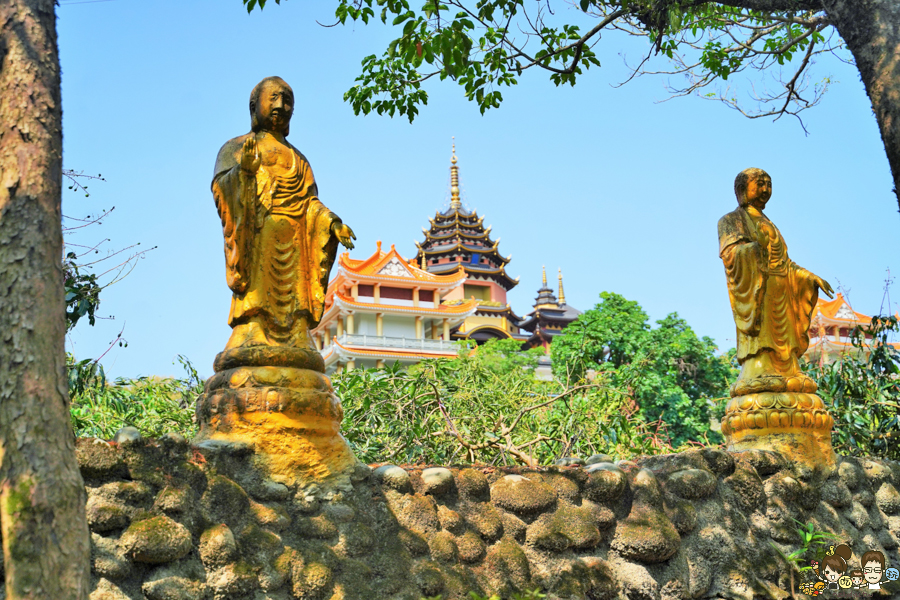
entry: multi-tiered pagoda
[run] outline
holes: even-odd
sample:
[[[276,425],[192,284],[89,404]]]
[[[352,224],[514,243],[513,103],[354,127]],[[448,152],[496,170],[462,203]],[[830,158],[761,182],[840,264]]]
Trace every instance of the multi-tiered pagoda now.
[[[517,325],[519,319],[512,311],[507,302],[507,292],[518,284],[518,278],[511,279],[504,269],[511,259],[498,254],[499,239],[495,241],[490,238],[490,228],[483,225],[484,216],[479,217],[476,211],[468,211],[462,206],[459,188],[459,170],[454,144],[451,162],[451,207],[429,219],[430,229],[424,230],[425,239],[423,243],[416,243],[417,251],[415,262],[430,273],[447,274],[456,272],[461,266],[466,274],[465,284],[444,295],[444,305],[454,305],[474,298],[478,304],[476,312],[451,332],[451,339],[472,339],[480,344],[492,338],[510,338],[521,339]]]
[[[547,281],[546,271],[544,268],[542,286],[538,291],[534,306],[534,311],[528,314],[519,324],[520,329],[529,332],[530,336],[523,345],[523,350],[538,347],[543,347],[545,354],[549,354],[553,338],[561,334],[563,329],[580,315],[580,311],[566,304],[561,269],[559,273],[559,297],[555,296]]]

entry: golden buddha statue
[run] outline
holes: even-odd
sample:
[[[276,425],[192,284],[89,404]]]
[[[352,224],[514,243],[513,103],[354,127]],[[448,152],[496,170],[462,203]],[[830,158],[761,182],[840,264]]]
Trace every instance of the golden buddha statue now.
[[[213,196],[222,224],[225,244],[226,282],[233,293],[229,318],[232,333],[224,351],[215,358],[214,372],[197,404],[198,440],[211,439],[252,444],[271,472],[287,480],[299,477],[322,479],[356,463],[347,443],[338,433],[343,410],[324,371],[324,361],[310,339],[309,330],[321,320],[327,283],[339,243],[353,249],[354,232],[320,202],[313,174],[307,159],[286,140],[295,99],[290,86],[279,77],[268,77],[255,86],[250,96],[251,132],[227,141],[218,153],[212,185]]]
[[[831,298],[834,292],[828,282],[790,260],[784,237],[763,211],[772,194],[772,180],[764,170],[752,168],[743,171],[737,176],[734,187],[739,207],[719,220],[718,227],[720,252],[725,268],[730,299],[737,330],[737,359],[741,367],[740,376],[729,392],[731,396],[722,428],[730,448],[737,450],[751,448],[775,449],[790,455],[812,457],[812,462],[833,462],[830,439],[832,420],[816,393],[817,385],[800,370],[799,359],[809,346],[808,328],[820,289]]]
[[[223,227],[228,285],[234,293],[229,318],[233,331],[226,348],[254,345],[310,346],[308,330],[317,325],[322,313],[329,274],[335,258],[338,240],[350,250],[355,236],[351,229],[321,203],[311,168],[305,157],[287,141],[294,100],[292,89],[279,77],[268,77],[254,87],[250,97],[251,132],[226,142],[217,156],[212,190]]]

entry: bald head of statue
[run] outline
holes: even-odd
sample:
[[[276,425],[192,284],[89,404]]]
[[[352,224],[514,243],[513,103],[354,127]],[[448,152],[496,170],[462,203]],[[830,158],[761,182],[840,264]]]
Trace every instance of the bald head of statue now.
[[[289,133],[289,129],[294,103],[294,95],[290,86],[281,77],[266,77],[254,87],[251,93],[249,104],[251,116],[251,128],[254,133],[265,131],[277,132],[286,137]]]

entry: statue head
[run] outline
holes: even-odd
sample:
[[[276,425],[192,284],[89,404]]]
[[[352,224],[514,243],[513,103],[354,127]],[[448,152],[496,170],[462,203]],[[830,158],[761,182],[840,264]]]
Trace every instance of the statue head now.
[[[286,137],[289,133],[289,125],[292,114],[294,102],[294,96],[291,88],[281,77],[266,77],[254,87],[251,93],[249,105],[251,116],[251,128],[253,132],[266,131],[277,131]]]
[[[739,173],[736,178],[734,184],[734,189],[737,200],[740,206],[745,206],[749,204],[753,201],[754,204],[761,204],[760,208],[764,207],[771,195],[771,178],[768,173],[761,169],[757,168],[748,168]]]

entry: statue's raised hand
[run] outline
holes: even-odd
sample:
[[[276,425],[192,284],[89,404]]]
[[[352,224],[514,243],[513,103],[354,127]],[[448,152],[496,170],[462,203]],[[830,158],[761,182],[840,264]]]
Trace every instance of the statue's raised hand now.
[[[244,143],[242,147],[240,165],[242,170],[252,175],[255,175],[260,166],[261,162],[256,140],[252,135]]]
[[[834,297],[834,291],[830,284],[826,281],[820,277],[813,275],[813,279],[818,288],[822,290],[830,299]]]
[[[350,227],[340,222],[335,221],[332,225],[332,231],[342,245],[348,249],[353,249],[354,245],[351,240],[355,240],[356,236]]]

